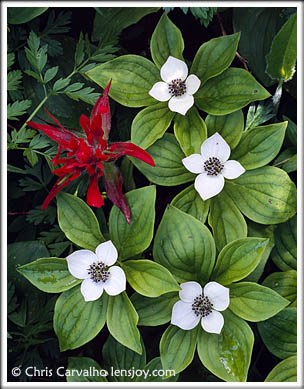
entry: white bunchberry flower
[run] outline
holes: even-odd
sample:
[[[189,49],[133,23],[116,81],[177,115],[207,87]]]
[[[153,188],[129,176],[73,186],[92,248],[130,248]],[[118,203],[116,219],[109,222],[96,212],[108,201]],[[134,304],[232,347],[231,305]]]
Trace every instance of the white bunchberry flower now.
[[[107,294],[112,296],[117,295],[126,289],[126,277],[124,271],[118,266],[111,266],[117,261],[118,255],[116,248],[110,240],[97,246],[95,253],[89,250],[84,249],[76,251],[67,257],[68,267],[70,273],[76,278],[83,279],[81,286],[81,292],[84,297],[85,301],[93,301],[101,297],[104,289]]]
[[[190,330],[196,327],[201,320],[202,327],[206,332],[220,334],[224,323],[223,315],[218,311],[223,311],[228,308],[230,302],[229,295],[229,289],[213,281],[206,284],[203,291],[201,285],[194,281],[190,281],[180,285],[181,291],[179,292],[180,300],[175,303],[172,310],[171,324],[175,325],[184,330]]]
[[[182,162],[186,168],[188,170],[193,173],[200,174],[196,177],[194,186],[196,190],[204,201],[216,195],[222,191],[225,182],[224,178],[229,179],[234,179],[243,174],[245,170],[241,164],[234,160],[228,160],[230,155],[230,147],[222,137],[220,134],[216,133],[204,141],[201,147],[201,154],[193,154],[183,159]]]
[[[160,70],[160,74],[162,81],[155,83],[149,93],[155,99],[162,102],[169,101],[168,106],[170,110],[185,115],[188,110],[193,106],[194,102],[193,94],[196,93],[200,86],[201,81],[199,80],[197,76],[192,74],[188,76],[188,68],[186,63],[170,55],[167,60]]]

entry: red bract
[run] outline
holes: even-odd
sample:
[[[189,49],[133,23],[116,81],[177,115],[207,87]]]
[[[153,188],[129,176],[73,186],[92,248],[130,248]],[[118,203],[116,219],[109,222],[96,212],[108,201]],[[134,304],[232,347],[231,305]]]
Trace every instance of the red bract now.
[[[111,126],[111,120],[110,109],[108,99],[108,92],[111,84],[111,80],[103,94],[97,101],[91,113],[90,119],[82,114],[80,118],[80,124],[86,134],[86,139],[78,137],[61,126],[59,122],[51,115],[46,111],[51,118],[55,121],[59,128],[47,125],[35,123],[31,121],[27,122],[29,126],[42,131],[49,137],[58,143],[58,150],[57,154],[51,161],[54,166],[62,165],[52,172],[60,177],[53,187],[42,205],[42,210],[46,209],[50,202],[62,188],[66,186],[73,180],[79,177],[81,173],[87,171],[90,177],[89,186],[87,194],[87,202],[89,206],[99,207],[103,205],[104,201],[98,187],[98,178],[104,175],[105,186],[108,197],[123,212],[128,223],[130,223],[130,211],[122,192],[122,179],[119,170],[113,163],[117,158],[123,155],[127,155],[135,157],[150,165],[155,166],[154,161],[148,153],[139,147],[131,143],[120,142],[108,144],[108,139]],[[67,157],[59,157],[62,150],[67,150]]]

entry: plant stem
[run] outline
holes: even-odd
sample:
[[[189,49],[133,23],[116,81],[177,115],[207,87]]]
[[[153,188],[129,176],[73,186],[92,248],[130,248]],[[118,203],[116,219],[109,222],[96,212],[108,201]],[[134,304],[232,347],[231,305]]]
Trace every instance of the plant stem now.
[[[223,36],[226,36],[227,34],[224,28],[222,20],[219,13],[216,13],[217,18],[220,26],[221,31]],[[236,55],[238,58],[242,63],[245,69],[249,72],[249,70],[247,66],[247,60],[245,59],[236,51]]]
[[[25,122],[22,126],[19,131],[23,130],[26,126],[26,122],[30,121],[36,114],[44,104],[50,96],[50,94],[44,97],[44,98],[32,113]]]

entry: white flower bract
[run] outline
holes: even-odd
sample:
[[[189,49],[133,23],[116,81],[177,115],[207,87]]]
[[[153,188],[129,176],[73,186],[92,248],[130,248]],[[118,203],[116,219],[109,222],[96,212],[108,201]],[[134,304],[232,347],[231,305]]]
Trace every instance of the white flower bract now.
[[[192,74],[188,76],[188,68],[186,63],[170,55],[165,63],[161,68],[160,74],[162,81],[155,83],[149,93],[155,99],[162,102],[169,101],[168,106],[171,111],[181,113],[179,114],[185,115],[188,110],[193,106],[194,102],[193,94],[196,93],[200,86],[201,81],[199,80],[197,76]]]
[[[241,164],[234,160],[228,160],[231,152],[230,147],[222,137],[220,134],[216,133],[205,140],[201,146],[201,154],[193,154],[183,159],[182,162],[186,169],[193,173],[198,174],[195,180],[194,187],[204,201],[218,194],[223,190],[225,179],[234,179],[243,174],[245,170]]]
[[[118,255],[116,248],[110,240],[97,246],[95,253],[89,250],[84,249],[76,251],[67,257],[68,268],[70,273],[76,278],[83,279],[81,286],[81,292],[84,297],[85,301],[93,301],[98,299],[102,295],[103,291],[112,296],[117,295],[126,289],[126,277],[124,271],[118,266],[111,266],[117,261]]]
[[[175,325],[184,330],[190,330],[194,328],[201,322],[201,326],[206,332],[220,334],[221,331],[224,324],[224,316],[218,311],[223,311],[228,308],[230,302],[229,293],[229,289],[213,281],[207,283],[203,290],[200,284],[194,281],[193,281],[180,284],[181,290],[179,293],[180,300],[175,303],[172,310],[171,324]]]

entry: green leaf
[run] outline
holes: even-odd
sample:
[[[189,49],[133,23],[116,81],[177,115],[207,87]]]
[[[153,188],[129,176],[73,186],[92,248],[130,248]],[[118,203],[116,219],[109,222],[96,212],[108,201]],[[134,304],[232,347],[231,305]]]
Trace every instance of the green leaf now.
[[[135,352],[124,346],[118,342],[110,335],[104,345],[102,349],[102,355],[106,365],[107,371],[112,372],[115,374],[111,374],[111,380],[115,382],[126,382],[135,381],[135,376],[132,377],[132,370],[143,370],[145,366],[146,362],[146,353],[145,348],[143,342],[141,342],[143,351],[141,356]],[[121,370],[121,374],[117,375],[113,371]],[[127,375],[123,374],[124,369],[128,374]]]
[[[273,250],[271,255],[273,261],[280,270],[285,271],[294,269],[295,271],[297,268],[297,217],[296,215],[286,222],[278,225],[275,231],[274,238],[275,236],[275,246]]]
[[[127,280],[134,290],[143,295],[149,297],[157,297],[161,295],[173,291],[177,291],[181,289],[172,275],[167,269],[155,262],[148,260],[130,260],[123,263],[123,268],[126,274]]]
[[[32,104],[31,100],[22,100],[20,101],[15,101],[14,103],[10,104],[7,105],[7,119],[10,120],[18,120],[17,117],[25,114],[27,110]]]
[[[190,185],[190,186],[186,188],[176,195],[171,202],[171,205],[177,208],[186,213],[190,214],[204,224],[206,220],[210,205],[210,200],[203,201],[200,196],[196,190],[194,189],[194,185]]]
[[[7,56],[7,69],[8,69],[14,64],[15,60],[15,54],[11,52],[12,53],[8,53]]]
[[[162,365],[164,370],[174,370],[176,374],[184,370],[193,360],[194,354],[196,348],[198,332],[198,327],[191,330],[185,331],[174,325],[169,325],[169,327],[165,330],[160,341],[160,354]]]
[[[52,257],[50,258],[41,258],[17,268],[17,271],[23,275],[26,278],[35,286],[39,289],[45,292],[52,293],[57,293],[62,292],[71,288],[81,282],[81,280],[75,279],[69,272],[66,259]]]
[[[285,359],[277,364],[270,372],[267,376],[265,380],[265,382],[297,382],[297,356],[292,356],[290,357]]]
[[[44,79],[44,83],[47,83],[53,79],[56,75],[58,71],[59,67],[58,66],[54,66],[56,67],[53,67],[49,69],[45,72]]]
[[[152,35],[150,43],[150,49],[152,58],[157,67],[160,69],[167,60],[170,55],[178,59],[183,60],[184,41],[181,32],[175,25],[168,17],[165,12],[163,13]]]
[[[66,193],[61,193],[57,196],[58,218],[59,228],[63,231],[68,239],[81,247],[94,251],[97,246],[106,240],[101,233],[98,221],[92,209],[81,199],[73,195]]]
[[[217,115],[223,115],[231,113],[244,107],[253,101],[264,100],[271,95],[254,78],[250,73],[243,69],[235,68],[229,68],[218,76],[208,80],[195,95],[195,103],[200,109],[210,114]]]
[[[117,40],[122,31],[126,28],[136,23],[145,16],[152,13],[158,11],[159,7],[95,7],[96,13],[94,20],[94,27],[92,37],[92,41],[99,41],[103,44],[108,44],[112,42]]]
[[[230,66],[235,56],[238,44],[240,37],[240,33],[235,33],[237,34],[228,35],[212,39],[205,43],[201,45],[196,54],[191,67],[190,73],[197,75],[200,80],[202,85],[209,79],[214,77],[220,74]]]
[[[27,297],[32,298],[39,295],[43,294],[35,287],[24,277],[17,271],[16,272],[16,267],[28,264],[29,260],[36,260],[36,259],[49,256],[49,253],[45,245],[38,241],[22,241],[14,243],[8,244],[7,249],[7,275],[9,280],[15,284],[16,290]]]
[[[211,199],[210,210],[208,218],[208,222],[212,229],[215,242],[216,246],[219,251],[227,244],[234,240],[247,237],[247,225],[245,220],[243,216],[237,207],[232,200],[226,193],[227,192],[223,191],[221,193]]]
[[[266,247],[269,241],[268,239],[247,237],[233,241],[226,245],[219,254],[211,276],[211,279],[216,281],[223,285],[228,285],[231,283],[242,279],[252,272],[259,262]]]
[[[204,121],[200,116],[196,107],[194,105],[186,115],[176,115],[174,122],[174,132],[175,136],[179,143],[181,148],[186,156],[196,153],[200,153],[200,149],[202,144],[207,138],[207,129],[206,125]]]
[[[136,115],[132,123],[131,132],[131,142],[134,143],[144,149],[152,145],[157,139],[161,138],[167,129],[170,125],[175,113],[168,109],[168,102],[160,102],[162,103],[157,103],[142,110]]]
[[[291,144],[296,147],[297,145],[297,124],[293,122],[290,118],[284,115],[282,115],[283,120],[287,120],[288,122],[287,130],[286,131],[286,135]]]
[[[151,243],[153,236],[155,214],[155,210],[154,206],[155,202],[156,192],[155,186],[148,186],[128,192],[125,196],[131,211],[131,220],[130,224],[127,223],[121,211],[117,207],[113,206],[110,213],[109,222],[109,230],[111,239],[118,251],[121,260],[130,258],[144,251]]]
[[[96,361],[91,358],[85,357],[68,357],[68,365],[66,370],[60,373],[65,374],[67,382],[107,382],[106,375],[107,372],[101,368],[101,367]]]
[[[170,186],[176,186],[194,180],[195,175],[191,173],[183,166],[182,161],[185,156],[173,134],[166,133],[161,139],[157,141],[151,146],[147,150],[153,159],[155,164],[155,168],[133,157],[129,157],[133,163],[140,171],[143,174],[152,182],[159,185]]]
[[[131,296],[131,300],[139,316],[139,320],[138,325],[145,326],[156,326],[164,324],[171,320],[172,309],[174,304],[180,299],[178,293],[174,292],[170,292],[155,298],[151,298],[145,297],[137,293],[135,293]]]
[[[198,337],[198,343],[197,348],[199,357],[203,365],[216,376],[225,381],[230,382],[246,382],[251,358],[254,340],[254,335],[250,327],[244,320],[237,317],[228,309],[221,313],[224,315],[224,325],[221,334],[211,334],[201,330]]]
[[[137,327],[138,315],[133,305],[127,295],[125,291],[116,296],[109,296],[109,301],[107,315],[107,326],[111,335],[119,342],[123,345],[134,351],[139,354],[142,354],[142,348],[140,338],[140,333]]]
[[[241,109],[230,114],[220,116],[208,115],[205,120],[208,131],[208,137],[212,136],[214,133],[218,132],[222,136],[233,150],[238,144],[241,138],[243,132],[244,124],[244,119],[243,114]]]
[[[272,289],[288,300],[292,303],[296,301],[297,297],[297,272],[294,270],[287,270],[289,271],[277,272],[272,273],[267,277],[266,277],[262,284],[267,287]]]
[[[165,212],[157,231],[154,242],[153,251],[153,256],[156,261],[168,269],[179,282],[192,281],[197,281],[201,283],[208,281],[215,261],[215,245],[211,234],[207,227],[200,222],[194,217],[183,212],[174,207],[169,205]]]
[[[78,286],[62,293],[57,300],[54,311],[54,330],[59,340],[60,351],[64,351],[77,348],[85,344],[91,340],[100,332],[104,325],[106,320],[107,302],[108,296],[104,293],[100,299],[86,303],[82,294]]]
[[[10,91],[14,91],[20,89],[20,85],[23,76],[21,70],[13,70],[7,73],[7,90]]]
[[[277,34],[273,40],[270,52],[266,57],[267,64],[266,71],[273,79],[286,81],[292,78],[295,71],[295,66],[297,54],[297,13],[293,13]]]
[[[243,281],[258,282],[264,271],[265,266],[272,250],[274,246],[274,225],[265,226],[248,221],[248,237],[254,237],[269,238],[269,242],[264,251],[261,259],[257,266]]]
[[[124,55],[99,65],[85,73],[92,81],[104,88],[108,85],[111,78],[112,80],[111,87],[109,91],[109,96],[121,104],[130,107],[138,107],[150,105],[158,102],[148,94],[149,91],[156,82],[160,81],[159,69],[150,61],[143,57],[135,55]]]
[[[49,8],[47,7],[8,7],[7,10],[7,22],[10,24],[21,24],[26,23],[37,17],[43,13]]]
[[[72,79],[65,78],[61,78],[57,80],[56,81],[53,86],[53,91],[56,92],[64,88],[70,84],[71,80]]]
[[[275,116],[275,113],[273,113],[273,104],[271,100],[269,100],[265,103],[266,102],[261,102],[256,105],[255,104],[255,103],[250,104],[247,114],[245,130],[246,131],[249,129],[254,128],[265,122],[266,122]]]
[[[294,154],[293,156],[288,159],[288,161],[287,161],[282,165],[282,169],[288,173],[293,172],[297,170],[297,154]]]
[[[225,180],[225,192],[231,197],[242,213],[250,219],[258,223],[265,224],[272,224],[281,223],[292,217],[296,212],[296,188],[294,184],[286,173],[280,169],[270,166],[264,167],[252,170],[246,172],[238,178],[232,181]]]
[[[292,303],[296,301],[297,295],[297,272],[294,270],[288,270],[290,271],[279,272],[275,272],[266,277],[262,284],[262,285],[272,289],[280,295]]]
[[[274,84],[274,83],[265,72],[266,64],[266,56],[270,49],[272,41],[275,35],[284,21],[281,13],[283,9],[280,7],[233,7],[233,23],[234,31],[241,31],[241,36],[238,50],[242,57],[246,59],[249,68],[258,79],[267,87]]]
[[[30,148],[28,148],[24,150],[23,154],[27,159],[31,165],[31,166],[35,166],[36,163],[38,163],[38,157],[35,151]]]
[[[275,315],[289,304],[289,301],[282,297],[277,293],[271,289],[252,282],[240,282],[229,285],[230,295],[230,302],[229,309],[238,316],[248,321],[257,322],[265,320]]]
[[[230,159],[236,160],[241,163],[244,168],[248,170],[261,167],[273,160],[280,150],[284,139],[287,126],[287,121],[253,128],[243,133],[242,137],[238,146],[233,152]]]
[[[85,55],[84,48],[84,43],[83,34],[84,33],[80,32],[79,39],[76,46],[74,58],[75,66],[75,68],[81,64],[81,63],[84,59]]]
[[[278,314],[271,318],[265,321],[258,323],[258,330],[263,341],[268,350],[278,358],[284,359],[296,354],[297,350],[297,309],[293,307],[289,307],[282,310]]]

